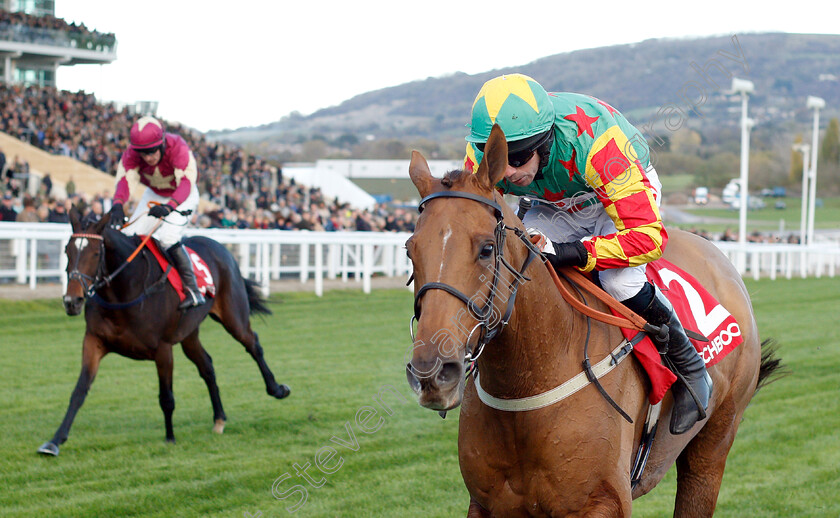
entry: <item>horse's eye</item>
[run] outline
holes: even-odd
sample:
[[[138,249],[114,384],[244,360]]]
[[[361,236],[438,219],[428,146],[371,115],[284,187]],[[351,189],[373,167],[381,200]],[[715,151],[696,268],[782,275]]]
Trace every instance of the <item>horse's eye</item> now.
[[[483,245],[479,255],[479,259],[486,260],[492,258],[494,251],[494,245],[488,243]]]

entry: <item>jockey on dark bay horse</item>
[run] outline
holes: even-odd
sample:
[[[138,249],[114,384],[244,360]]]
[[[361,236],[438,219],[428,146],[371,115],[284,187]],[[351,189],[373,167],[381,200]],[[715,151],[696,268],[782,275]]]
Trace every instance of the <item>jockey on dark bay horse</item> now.
[[[508,165],[504,177],[496,186],[500,191],[537,200],[535,206],[525,214],[523,222],[531,233],[545,235],[548,243],[547,257],[554,267],[574,266],[585,272],[595,271],[604,290],[656,326],[667,325],[668,337],[659,337],[659,347],[690,386],[690,392],[682,382],[672,385],[674,401],[670,430],[674,434],[684,433],[705,416],[712,390],[712,381],[706,370],[704,362],[690,342],[670,303],[645,276],[646,264],[660,258],[668,238],[658,210],[661,185],[649,158],[649,148],[641,133],[616,110],[598,99],[574,93],[547,93],[541,85],[528,76],[513,74],[494,78],[483,85],[473,104],[464,169],[473,173],[480,162],[493,125],[498,124],[504,132],[508,145]]]
[[[199,290],[189,257],[180,239],[188,220],[186,214],[193,213],[198,209],[199,197],[197,185],[197,166],[195,158],[187,143],[178,135],[166,133],[160,121],[153,117],[145,116],[135,122],[130,131],[130,145],[120,159],[116,175],[117,179],[111,212],[111,223],[118,228],[123,225],[125,218],[123,206],[128,200],[134,187],[139,183],[148,186],[130,220],[131,224],[124,230],[128,234],[147,234],[152,231],[160,218],[163,222],[153,234],[160,242],[182,279],[186,298],[178,308],[186,309],[204,304],[205,299]],[[146,213],[149,202],[157,203]]]

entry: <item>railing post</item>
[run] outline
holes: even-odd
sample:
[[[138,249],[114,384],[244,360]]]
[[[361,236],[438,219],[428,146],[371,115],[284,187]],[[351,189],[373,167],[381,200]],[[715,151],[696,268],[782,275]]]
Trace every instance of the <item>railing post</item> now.
[[[250,242],[243,242],[239,244],[239,260],[238,262],[243,278],[249,279],[251,271],[250,264]]]
[[[27,239],[23,238],[13,240],[13,252],[16,256],[15,267],[17,274],[16,282],[20,284],[26,284],[27,253]]]
[[[373,244],[369,243],[363,244],[363,252],[364,270],[363,277],[364,281],[363,286],[363,290],[365,294],[369,294],[371,291],[371,279],[373,270],[374,256],[374,249]]]
[[[30,241],[30,256],[29,281],[30,289],[35,289],[37,285],[37,239],[33,237]]]
[[[308,279],[309,257],[309,249],[310,247],[308,243],[300,243],[300,251],[299,255],[300,259],[300,279],[301,283],[305,283]]]
[[[316,296],[323,297],[323,244],[319,242],[315,244],[315,265],[314,269],[315,281],[315,292]]]

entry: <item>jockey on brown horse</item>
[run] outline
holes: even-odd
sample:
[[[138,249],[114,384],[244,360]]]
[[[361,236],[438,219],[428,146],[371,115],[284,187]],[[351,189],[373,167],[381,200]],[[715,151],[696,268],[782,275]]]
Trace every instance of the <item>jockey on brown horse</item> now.
[[[187,215],[197,210],[199,201],[197,185],[197,167],[195,157],[184,139],[177,135],[165,132],[162,123],[153,117],[144,116],[134,123],[130,131],[130,146],[123,154],[118,164],[116,185],[111,212],[111,223],[119,229],[125,221],[123,205],[130,197],[132,188],[139,183],[148,186],[131,219],[131,224],[125,230],[128,235],[154,233],[182,278],[186,299],[179,305],[180,310],[203,305],[206,301],[198,288],[191,261],[181,241],[184,228],[188,221]],[[149,202],[156,204],[146,212]]]
[[[473,104],[464,169],[472,173],[480,162],[493,125],[498,124],[504,132],[508,145],[508,167],[497,187],[500,191],[536,200],[536,205],[525,214],[523,222],[532,234],[543,234],[549,243],[548,258],[554,267],[574,266],[585,272],[595,271],[604,290],[663,331],[657,339],[661,353],[669,360],[669,366],[686,381],[672,385],[674,401],[670,430],[674,434],[684,433],[705,417],[712,390],[712,381],[700,356],[690,342],[670,303],[646,277],[646,264],[659,258],[668,240],[658,209],[661,185],[649,158],[649,149],[644,138],[617,110],[596,98],[572,93],[547,93],[540,84],[528,76],[513,74],[494,78],[484,84]]]

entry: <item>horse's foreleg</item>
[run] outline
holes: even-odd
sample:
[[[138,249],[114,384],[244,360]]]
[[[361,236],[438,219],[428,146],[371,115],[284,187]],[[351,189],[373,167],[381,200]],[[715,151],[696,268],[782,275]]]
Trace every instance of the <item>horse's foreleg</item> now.
[[[61,424],[51,441],[44,444],[38,449],[39,453],[57,456],[59,452],[59,446],[67,440],[71,426],[77,412],[82,405],[97,373],[102,357],[108,352],[99,338],[86,333],[83,343],[83,358],[81,372],[76,385],[72,393],[67,411]]]
[[[159,400],[161,408],[164,414],[166,434],[166,441],[174,443],[175,439],[172,422],[172,416],[175,406],[174,394],[172,388],[173,358],[171,345],[166,344],[162,344],[158,346],[155,358],[159,380]]]
[[[217,385],[211,356],[206,351],[203,347],[199,339],[199,331],[197,327],[194,332],[182,341],[182,346],[185,354],[196,366],[200,375],[205,382],[208,389],[213,409],[214,419],[214,431],[222,434],[226,418],[220,398],[219,390]]]

